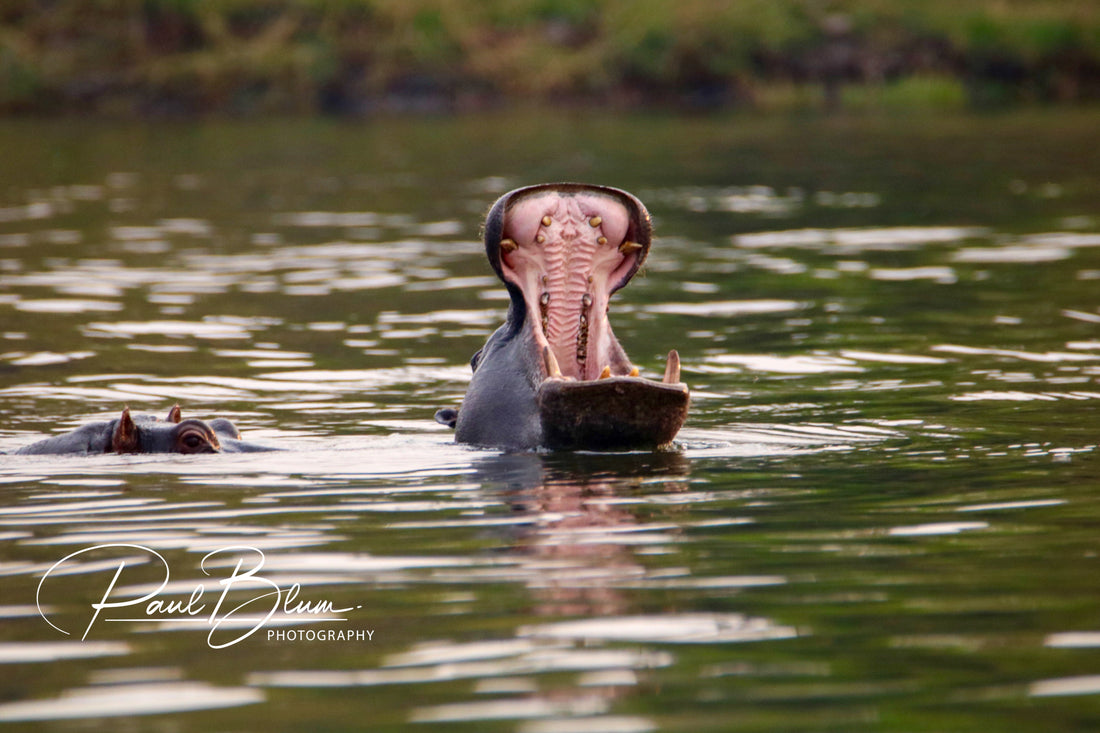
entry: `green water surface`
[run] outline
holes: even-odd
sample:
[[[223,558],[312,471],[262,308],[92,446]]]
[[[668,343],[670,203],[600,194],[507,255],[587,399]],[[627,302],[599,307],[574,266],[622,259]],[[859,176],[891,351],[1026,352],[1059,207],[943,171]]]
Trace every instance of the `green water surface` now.
[[[289,450],[236,456],[0,457],[0,719],[17,731],[337,731],[1095,731],[1100,725],[1100,114],[1092,110],[1031,110],[988,116],[682,117],[538,111],[489,116],[349,122],[291,120],[129,124],[77,121],[0,122],[0,451],[122,410],[231,417],[251,439]],[[461,402],[471,355],[502,320],[507,297],[484,261],[477,228],[491,201],[513,186],[571,179],[627,188],[650,206],[657,235],[645,272],[615,298],[610,316],[618,338],[645,374],[659,375],[668,349],[678,349],[694,404],[674,451],[618,454],[505,454],[456,446],[432,412]],[[234,644],[252,625],[212,627],[208,618],[237,559],[258,557],[263,551],[261,578],[303,602],[331,602],[326,614],[282,613]],[[177,611],[160,615],[145,602],[93,611],[123,561],[112,602],[148,596],[166,576],[153,551],[170,567],[170,581],[156,597]],[[257,579],[233,586],[222,613],[271,587]],[[206,611],[185,624],[183,607],[201,583]],[[308,630],[362,632],[342,641],[296,638]],[[266,614],[267,600],[242,610]]]

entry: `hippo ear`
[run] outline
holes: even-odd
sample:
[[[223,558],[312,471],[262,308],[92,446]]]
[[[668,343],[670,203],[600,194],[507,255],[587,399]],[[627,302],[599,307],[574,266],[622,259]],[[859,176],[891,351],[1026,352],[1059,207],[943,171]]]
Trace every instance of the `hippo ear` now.
[[[123,411],[121,416],[114,428],[111,439],[110,452],[123,453],[135,453],[140,452],[140,443],[137,428],[130,415],[128,406]]]
[[[440,424],[451,428],[455,428],[458,416],[458,410],[451,408],[442,408],[435,413],[434,417],[436,422]]]
[[[167,417],[167,422],[174,423],[180,423],[182,418],[180,406],[176,403],[170,410]]]

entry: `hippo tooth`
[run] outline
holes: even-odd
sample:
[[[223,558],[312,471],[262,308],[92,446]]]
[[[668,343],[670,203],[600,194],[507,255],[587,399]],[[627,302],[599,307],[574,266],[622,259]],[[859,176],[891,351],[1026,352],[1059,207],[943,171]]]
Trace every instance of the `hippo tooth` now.
[[[505,238],[500,241],[500,249],[505,253],[509,253],[514,251],[518,248],[518,244],[514,240],[510,238]]]
[[[611,373],[610,366],[604,366],[599,376],[599,379],[606,379],[610,377]]]
[[[545,243],[546,239],[544,235],[540,233],[536,237],[536,242],[540,244]]]
[[[602,222],[602,218],[599,216],[593,216],[589,221],[590,226],[594,228],[599,226]]]
[[[602,245],[606,245],[608,241],[606,237],[602,236],[601,236],[597,238],[597,243],[602,246]]]
[[[545,226],[550,226],[552,222],[552,220],[550,216],[549,215],[545,215],[542,219],[541,221],[544,227]]]
[[[638,377],[640,373],[638,367],[634,366],[629,373],[630,378],[631,377]]]
[[[562,377],[562,372],[555,356],[549,346],[544,346],[543,353],[546,370],[551,377],[560,378]]]
[[[677,350],[670,350],[667,360],[665,374],[662,382],[669,384],[675,384],[680,382],[680,360]]]
[[[618,248],[621,253],[626,254],[630,254],[642,249],[643,246],[639,243],[627,240],[620,244]]]

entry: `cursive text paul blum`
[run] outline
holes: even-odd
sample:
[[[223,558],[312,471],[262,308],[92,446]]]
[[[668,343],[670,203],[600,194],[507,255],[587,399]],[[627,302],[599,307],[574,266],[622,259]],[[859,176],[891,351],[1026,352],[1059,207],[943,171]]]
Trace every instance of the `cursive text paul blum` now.
[[[71,566],[90,559],[81,556],[99,552],[125,550],[130,555],[96,563],[108,569],[117,566],[99,601],[90,604],[91,615],[81,639],[86,639],[96,622],[149,622],[209,625],[207,644],[214,649],[229,647],[253,635],[270,622],[284,624],[292,619],[311,623],[348,621],[340,615],[362,607],[358,606],[337,608],[330,600],[308,601],[298,599],[302,588],[296,583],[285,589],[260,574],[265,562],[264,552],[252,546],[229,546],[207,553],[200,562],[200,568],[205,575],[213,577],[213,567],[233,568],[217,580],[216,601],[205,601],[206,587],[200,582],[185,600],[165,600],[158,597],[170,581],[170,568],[164,557],[153,549],[135,544],[113,543],[88,547],[67,555],[48,569],[40,580],[36,594],[36,601],[40,615],[50,626],[66,635],[70,634],[49,619],[42,603],[44,591],[50,595],[50,585],[61,585]],[[372,641],[374,630],[353,631],[328,629],[303,631],[292,630],[268,630],[267,639],[278,641]],[[128,565],[135,567],[157,561],[164,571],[159,585],[144,595],[126,598],[118,583]],[[113,610],[143,606],[143,616],[120,618],[110,617]]]

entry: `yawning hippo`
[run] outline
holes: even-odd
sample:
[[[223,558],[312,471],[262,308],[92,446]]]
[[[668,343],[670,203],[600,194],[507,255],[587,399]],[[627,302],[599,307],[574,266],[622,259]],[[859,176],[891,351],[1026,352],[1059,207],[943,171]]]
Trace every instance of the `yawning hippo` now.
[[[129,409],[124,409],[120,418],[104,422],[90,423],[68,433],[45,439],[19,449],[14,453],[25,455],[92,454],[105,453],[181,453],[185,454],[226,452],[230,453],[275,450],[242,441],[240,433],[232,422],[224,418],[217,418],[207,422],[196,419],[182,419],[180,408],[176,405],[172,407],[165,421],[150,415],[131,416]]]
[[[586,184],[558,183],[524,187],[501,196],[489,211],[484,227],[485,248],[491,266],[506,286],[511,299],[507,320],[470,361],[474,371],[460,410],[439,410],[435,419],[456,428],[457,442],[505,448],[596,449],[653,448],[670,443],[686,419],[689,390],[680,380],[679,354],[670,351],[662,382],[642,378],[616,339],[607,317],[610,296],[632,278],[647,257],[651,238],[650,214],[637,198],[623,190]]]

